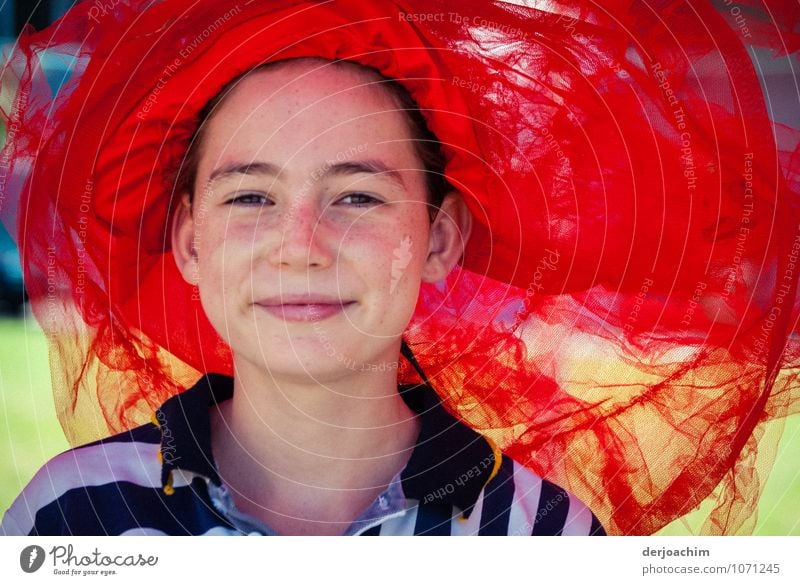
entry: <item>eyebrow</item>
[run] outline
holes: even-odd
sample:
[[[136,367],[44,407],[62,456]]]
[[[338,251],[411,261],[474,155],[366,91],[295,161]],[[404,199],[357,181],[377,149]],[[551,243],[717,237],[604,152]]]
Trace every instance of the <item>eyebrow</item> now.
[[[405,183],[399,170],[391,168],[382,161],[377,159],[365,159],[363,160],[349,161],[326,164],[319,170],[313,172],[312,176],[317,180],[330,177],[360,174],[369,174],[388,179],[405,188]],[[264,162],[238,163],[234,162],[215,169],[211,174],[207,186],[235,175],[279,176],[282,168],[272,163]]]
[[[325,178],[329,176],[344,176],[358,174],[369,174],[374,175],[391,180],[405,189],[405,183],[399,170],[391,168],[381,161],[376,159],[364,159],[366,160],[348,161],[326,166],[326,170],[320,175],[320,178]]]
[[[211,174],[208,181],[209,185],[234,175],[270,175],[277,176],[281,169],[276,165],[264,162],[253,162],[251,163],[231,163],[215,169]]]

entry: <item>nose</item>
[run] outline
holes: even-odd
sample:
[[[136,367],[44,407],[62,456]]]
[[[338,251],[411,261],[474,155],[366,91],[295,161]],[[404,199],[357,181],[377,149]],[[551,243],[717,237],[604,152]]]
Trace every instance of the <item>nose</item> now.
[[[329,237],[320,212],[313,201],[301,202],[294,203],[281,213],[279,220],[279,233],[275,243],[269,251],[269,261],[274,267],[295,268],[303,270],[311,268],[322,268],[333,264],[335,251],[329,243]]]

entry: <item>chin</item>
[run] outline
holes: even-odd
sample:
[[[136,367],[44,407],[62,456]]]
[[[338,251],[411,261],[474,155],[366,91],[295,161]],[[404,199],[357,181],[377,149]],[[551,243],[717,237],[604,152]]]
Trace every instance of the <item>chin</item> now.
[[[344,374],[353,371],[343,359],[338,359],[336,354],[319,347],[303,347],[298,343],[293,346],[289,340],[280,345],[254,344],[247,351],[239,352],[234,351],[234,355],[250,363],[258,369],[264,369],[270,376],[298,381],[319,380],[338,378]]]
[[[309,366],[297,362],[291,363],[285,363],[271,365],[267,364],[267,369],[270,375],[276,379],[301,384],[306,384],[311,383],[319,385],[323,385],[329,382],[333,382],[352,375],[359,370],[350,368],[340,362],[326,360],[326,363],[315,363]]]

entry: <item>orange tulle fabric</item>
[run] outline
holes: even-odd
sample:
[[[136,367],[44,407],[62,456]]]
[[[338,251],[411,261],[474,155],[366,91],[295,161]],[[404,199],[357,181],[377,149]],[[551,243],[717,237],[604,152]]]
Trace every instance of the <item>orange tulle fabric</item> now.
[[[798,411],[800,228],[798,131],[775,113],[755,71],[760,59],[779,65],[799,50],[796,2],[719,4],[698,1],[526,2],[527,6],[482,0],[289,1],[236,4],[192,0],[122,1],[110,3],[83,2],[44,31],[26,30],[6,55],[2,84],[4,178],[0,215],[18,240],[33,310],[49,339],[57,413],[73,445],[146,423],[157,406],[205,372],[231,373],[231,352],[207,321],[194,290],[179,275],[169,248],[169,219],[176,200],[175,181],[202,106],[232,78],[263,62],[306,56],[358,61],[400,81],[417,101],[447,156],[446,178],[463,193],[476,221],[463,261],[442,284],[424,286],[405,338],[428,378],[454,413],[495,439],[508,454],[584,499],[611,534],[651,534],[711,497],[714,505],[701,531],[710,534],[749,533],[777,440],[766,427]],[[399,381],[415,382],[418,373],[403,361]]]

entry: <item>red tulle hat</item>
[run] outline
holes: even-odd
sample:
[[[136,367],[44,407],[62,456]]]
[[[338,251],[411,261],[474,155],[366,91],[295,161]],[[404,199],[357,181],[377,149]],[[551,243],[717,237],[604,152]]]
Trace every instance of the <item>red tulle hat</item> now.
[[[237,5],[197,0],[82,2],[44,31],[26,30],[7,55],[2,81],[4,183],[0,203],[3,221],[18,238],[33,310],[48,336],[58,415],[70,442],[77,444],[144,423],[165,399],[193,383],[201,372],[233,373],[230,351],[211,326],[190,286],[181,278],[170,251],[169,218],[178,197],[174,183],[203,107],[229,80],[265,62],[308,56],[362,63],[406,86],[444,147],[447,179],[463,193],[476,222],[462,263],[441,284],[424,286],[405,339],[428,378],[454,413],[495,439],[507,453],[583,498],[612,534],[650,534],[712,497],[715,505],[701,530],[706,533],[749,532],[754,527],[756,506],[780,433],[764,435],[766,424],[798,411],[798,261],[800,238],[797,131],[772,120],[745,42],[773,48],[772,59],[786,58],[798,49],[796,4],[778,3],[763,14],[755,1],[716,11],[709,3],[675,1],[587,3],[411,0],[256,1]],[[404,360],[399,381],[418,381],[417,371]]]

